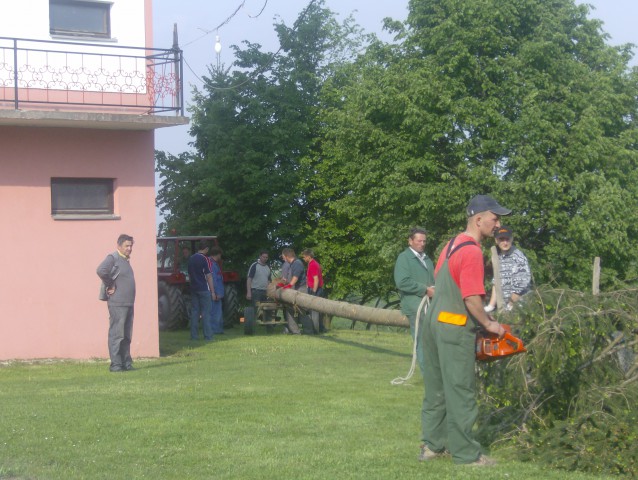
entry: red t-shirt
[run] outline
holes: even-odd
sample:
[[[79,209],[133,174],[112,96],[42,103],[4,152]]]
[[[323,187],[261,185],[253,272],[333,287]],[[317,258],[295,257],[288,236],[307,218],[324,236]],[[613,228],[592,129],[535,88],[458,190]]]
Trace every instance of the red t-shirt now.
[[[465,234],[461,234],[452,240],[455,246],[470,240],[474,245],[467,245],[455,252],[453,246],[452,254],[448,262],[448,267],[452,278],[459,288],[464,299],[470,296],[477,295],[485,296],[484,279],[484,264],[482,251],[479,244],[471,237]],[[437,274],[445,260],[449,242],[448,242],[440,254],[435,270],[435,275]]]
[[[318,276],[319,287],[323,287],[323,283],[322,270],[320,265],[314,258],[308,263],[307,276],[306,283],[309,288],[314,288],[314,277]]]

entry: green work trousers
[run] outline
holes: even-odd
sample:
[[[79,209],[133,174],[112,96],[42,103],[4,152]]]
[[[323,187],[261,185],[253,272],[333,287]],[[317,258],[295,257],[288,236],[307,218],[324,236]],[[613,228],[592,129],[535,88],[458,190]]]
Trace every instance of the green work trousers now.
[[[435,296],[425,318],[422,340],[424,359],[424,379],[425,393],[422,410],[423,441],[433,452],[440,452],[447,448],[451,454],[454,463],[465,464],[475,462],[481,455],[479,443],[473,438],[472,429],[477,418],[475,362],[475,325],[466,309],[460,292],[449,273],[446,259],[437,276]],[[439,321],[441,311],[468,316],[465,325],[456,325]]]

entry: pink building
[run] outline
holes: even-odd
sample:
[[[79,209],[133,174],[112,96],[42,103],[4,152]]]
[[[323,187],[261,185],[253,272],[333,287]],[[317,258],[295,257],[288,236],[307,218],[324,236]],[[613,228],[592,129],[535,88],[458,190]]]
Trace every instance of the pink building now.
[[[112,0],[108,3],[89,0],[24,0],[2,10],[0,31],[9,35],[0,39],[0,146],[0,254],[2,269],[0,280],[0,359],[72,358],[76,359],[107,358],[108,311],[105,302],[98,301],[99,280],[94,270],[107,254],[115,250],[117,237],[124,232],[136,238],[131,260],[137,285],[132,352],[134,357],[159,357],[155,233],[154,129],[188,123],[182,109],[181,52],[177,49],[152,49],[151,0]]]

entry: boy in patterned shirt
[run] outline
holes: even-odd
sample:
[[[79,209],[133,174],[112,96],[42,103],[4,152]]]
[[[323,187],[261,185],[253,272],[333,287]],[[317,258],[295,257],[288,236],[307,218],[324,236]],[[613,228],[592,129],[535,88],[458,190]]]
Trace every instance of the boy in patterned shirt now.
[[[516,302],[520,301],[521,297],[530,290],[532,278],[528,260],[524,253],[513,245],[513,233],[511,227],[503,226],[498,229],[495,234],[495,240],[498,251],[502,291],[503,296],[502,301],[505,309],[510,310]],[[490,302],[484,309],[488,312],[493,311],[497,305],[497,300],[494,287],[493,286]]]

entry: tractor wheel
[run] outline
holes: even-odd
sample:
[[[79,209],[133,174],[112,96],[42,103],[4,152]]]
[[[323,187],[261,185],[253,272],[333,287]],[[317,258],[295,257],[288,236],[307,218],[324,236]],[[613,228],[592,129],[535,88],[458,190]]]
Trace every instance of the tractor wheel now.
[[[228,328],[232,328],[234,324],[238,323],[240,315],[240,303],[238,287],[236,283],[229,283],[225,285],[225,291],[223,299],[223,319],[224,327]]]
[[[173,330],[185,325],[187,318],[185,305],[180,288],[167,284],[166,282],[160,281],[158,284],[158,300],[159,330]]]
[[[253,307],[246,307],[244,310],[244,335],[253,335],[255,326],[255,311]]]

